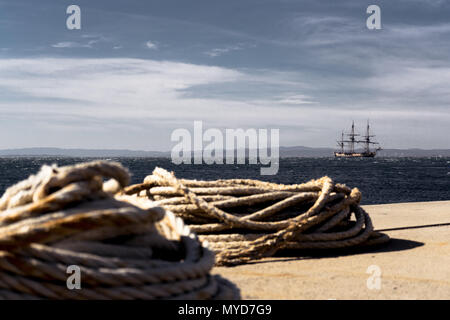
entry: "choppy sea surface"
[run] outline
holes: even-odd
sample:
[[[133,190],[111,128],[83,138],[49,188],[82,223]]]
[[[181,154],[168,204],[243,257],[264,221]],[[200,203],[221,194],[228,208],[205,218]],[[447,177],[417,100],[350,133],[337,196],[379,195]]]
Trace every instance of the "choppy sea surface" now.
[[[278,174],[271,176],[260,176],[260,165],[192,165],[174,165],[169,158],[124,158],[107,158],[120,162],[129,169],[132,174],[132,183],[142,182],[143,178],[151,173],[156,166],[175,172],[177,177],[190,179],[249,178],[287,184],[300,183],[327,175],[337,182],[345,184],[350,187],[358,187],[362,192],[362,204],[372,204],[427,201],[450,200],[450,158],[382,158],[360,159],[328,158],[284,158],[280,159]],[[17,157],[0,158],[0,194],[3,194],[7,187],[37,172],[42,165],[55,163],[61,166],[92,160],[95,158],[75,158],[35,157],[31,158]]]

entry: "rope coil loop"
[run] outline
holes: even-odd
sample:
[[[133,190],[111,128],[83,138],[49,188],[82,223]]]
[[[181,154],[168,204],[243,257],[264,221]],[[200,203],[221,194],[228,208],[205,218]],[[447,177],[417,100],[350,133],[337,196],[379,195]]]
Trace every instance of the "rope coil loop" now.
[[[95,161],[66,167],[44,166],[39,173],[7,189],[0,201],[0,299],[239,299],[239,291],[233,284],[217,275],[213,276],[210,272],[214,264],[214,253],[203,246],[182,219],[154,204],[127,196],[112,194],[109,183],[103,183],[104,177],[116,180],[116,191],[128,185],[130,180],[128,171],[117,162]],[[79,266],[81,274],[81,289],[70,290],[67,285],[68,266]]]
[[[378,244],[389,241],[389,236],[374,231],[370,217],[360,206],[361,194],[357,188],[351,189],[344,185],[335,183],[327,176],[301,184],[286,185],[247,179],[224,179],[212,181],[203,181],[183,179],[177,179],[174,174],[160,168],[155,168],[152,175],[147,176],[142,183],[127,187],[122,191],[126,195],[149,200],[155,205],[161,206],[182,218],[216,254],[216,265],[235,265],[273,255],[281,249],[331,249]]]

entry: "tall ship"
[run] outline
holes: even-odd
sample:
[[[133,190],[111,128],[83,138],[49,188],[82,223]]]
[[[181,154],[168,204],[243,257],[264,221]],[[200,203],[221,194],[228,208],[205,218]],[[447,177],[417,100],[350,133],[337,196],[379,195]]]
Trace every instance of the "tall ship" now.
[[[379,143],[370,139],[376,136],[370,134],[370,128],[369,121],[367,122],[366,135],[361,136],[355,132],[354,120],[353,120],[350,134],[346,134],[342,130],[341,138],[338,142],[339,149],[334,152],[335,157],[357,157],[355,158],[366,157],[371,158],[376,156],[377,151],[381,150]],[[362,148],[356,149],[355,150],[355,146],[361,145],[362,143]],[[375,146],[371,149],[371,145]],[[345,136],[348,139],[344,139]],[[362,138],[361,140],[358,138]]]

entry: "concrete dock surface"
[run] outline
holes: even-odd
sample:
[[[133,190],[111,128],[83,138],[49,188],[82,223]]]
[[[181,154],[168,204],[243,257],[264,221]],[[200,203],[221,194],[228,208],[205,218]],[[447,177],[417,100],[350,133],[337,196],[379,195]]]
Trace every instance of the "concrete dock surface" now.
[[[372,218],[375,230],[388,234],[392,238],[388,244],[362,250],[314,255],[313,257],[295,255],[267,258],[258,262],[232,267],[216,267],[212,273],[220,274],[232,281],[240,288],[243,299],[369,299],[450,299],[450,201],[439,201],[362,206]]]

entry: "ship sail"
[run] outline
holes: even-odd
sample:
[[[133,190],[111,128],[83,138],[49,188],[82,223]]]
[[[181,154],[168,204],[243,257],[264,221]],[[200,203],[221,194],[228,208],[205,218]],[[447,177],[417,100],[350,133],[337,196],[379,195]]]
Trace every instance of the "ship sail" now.
[[[360,140],[356,137],[360,137],[359,133],[355,133],[355,128],[354,121],[352,121],[352,125],[350,133],[346,134],[342,130],[341,140],[337,141],[339,148],[340,149],[334,152],[335,157],[375,157],[377,151],[381,150],[379,143],[370,139],[376,136],[370,134],[370,126],[369,121],[367,121],[366,134],[361,136],[362,140]],[[355,146],[359,144],[363,144],[363,151],[356,151]],[[372,145],[376,146],[373,150],[369,147]],[[344,139],[344,135],[349,138],[346,140]]]

